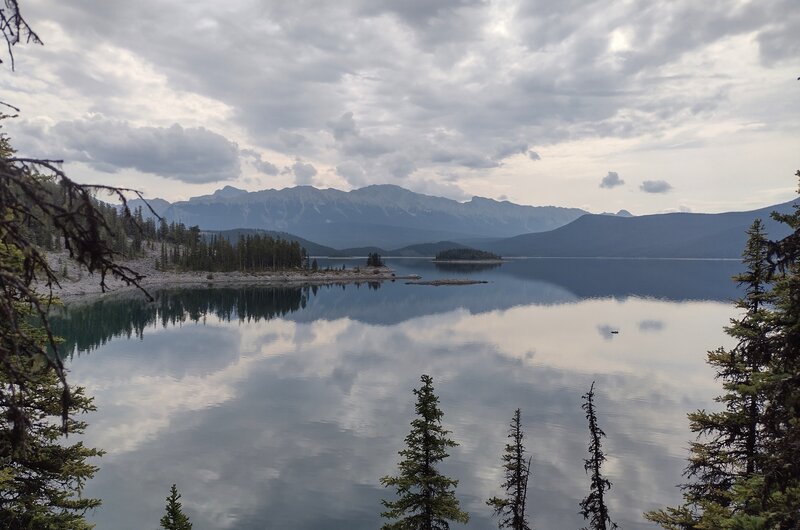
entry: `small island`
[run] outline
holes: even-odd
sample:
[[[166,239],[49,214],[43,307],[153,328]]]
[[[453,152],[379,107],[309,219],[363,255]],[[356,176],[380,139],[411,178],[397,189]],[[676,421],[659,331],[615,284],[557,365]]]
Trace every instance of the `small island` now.
[[[503,263],[502,257],[493,253],[476,249],[468,248],[455,248],[442,251],[437,254],[433,261],[440,263]]]

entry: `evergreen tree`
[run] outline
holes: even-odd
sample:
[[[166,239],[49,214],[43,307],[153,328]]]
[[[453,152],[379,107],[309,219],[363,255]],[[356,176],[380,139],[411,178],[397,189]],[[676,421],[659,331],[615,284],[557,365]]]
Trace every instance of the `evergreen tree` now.
[[[747,287],[745,297],[737,304],[746,314],[739,320],[734,320],[726,332],[739,340],[736,348],[729,352],[718,350],[709,354],[709,362],[715,366],[726,393],[717,400],[725,404],[725,410],[714,415],[700,411],[691,415],[693,429],[707,437],[694,445],[687,473],[696,481],[684,488],[685,505],[649,513],[645,517],[671,530],[713,528],[789,530],[800,528],[800,371],[800,210],[796,204],[794,213],[786,215],[773,214],[773,218],[788,225],[793,232],[778,242],[765,242],[761,224],[756,222],[750,230],[748,244],[743,255],[749,270],[737,279]]]
[[[502,486],[506,492],[505,498],[492,497],[487,501],[488,505],[494,508],[494,515],[499,517],[498,527],[516,530],[530,530],[526,515],[526,508],[527,492],[530,473],[530,457],[525,461],[525,449],[523,443],[524,434],[521,428],[521,409],[516,409],[509,427],[508,437],[511,441],[506,444],[504,453],[502,457],[505,476],[505,481]]]
[[[369,252],[366,265],[369,267],[381,267],[385,265],[379,253],[375,252],[370,254]]]
[[[721,379],[724,393],[715,400],[725,406],[720,412],[697,411],[689,414],[691,430],[698,434],[698,440],[692,443],[689,464],[685,473],[693,481],[683,486],[685,505],[644,514],[646,518],[667,528],[715,528],[732,527],[746,520],[755,521],[764,507],[756,497],[751,497],[744,485],[757,477],[763,467],[764,453],[763,442],[765,394],[765,372],[769,371],[771,318],[769,308],[772,297],[767,241],[762,221],[756,220],[748,231],[748,238],[742,261],[747,267],[745,272],[733,277],[745,290],[744,296],[737,301],[736,307],[744,311],[743,317],[731,319],[731,325],[725,328],[726,333],[737,340],[737,345],[729,351],[721,348],[708,353],[708,363],[716,369],[716,378]]]
[[[0,323],[0,353],[13,349],[13,341],[23,337],[41,351],[17,356],[6,355],[0,375],[0,386],[6,394],[0,419],[0,528],[67,528],[79,530],[91,528],[83,517],[87,511],[100,505],[99,499],[84,498],[79,494],[86,481],[93,477],[97,469],[88,459],[102,455],[102,451],[84,446],[81,442],[70,444],[63,443],[60,423],[63,393],[56,371],[42,351],[48,342],[48,331],[33,321],[33,307],[16,301],[13,305],[18,321],[17,336],[8,334],[9,322]],[[91,398],[87,398],[82,387],[72,388],[67,408],[66,428],[71,432],[81,434],[87,425],[74,416],[95,410]],[[24,267],[24,255],[18,250],[0,243],[0,260],[7,269],[20,274]]]
[[[760,497],[766,500],[765,515],[770,526],[781,530],[800,528],[800,448],[800,206],[795,204],[793,213],[787,215],[773,214],[773,218],[787,225],[792,231],[787,237],[774,243],[771,256],[774,261],[778,275],[775,283],[774,314],[775,335],[769,361],[769,372],[765,380],[766,405],[764,412],[764,444],[763,482],[754,481],[756,486],[761,488]],[[800,170],[795,174],[800,177]]]
[[[176,484],[171,485],[170,495],[166,499],[166,514],[161,518],[160,523],[161,527],[166,530],[192,530],[192,524],[187,516],[183,513],[181,504],[178,500],[182,497],[177,491]]]
[[[385,510],[381,515],[385,518],[397,520],[383,525],[382,530],[448,530],[450,521],[468,523],[469,515],[461,510],[455,491],[458,482],[441,474],[436,465],[449,456],[446,449],[459,445],[449,438],[450,431],[444,429],[441,424],[443,413],[438,407],[439,399],[434,393],[432,377],[421,375],[422,388],[412,390],[417,397],[415,409],[418,417],[411,422],[411,430],[405,439],[406,447],[398,453],[403,458],[399,465],[400,473],[396,476],[386,476],[380,479],[383,487],[394,487],[398,498],[393,501],[382,500]]]
[[[601,474],[602,463],[607,459],[602,450],[601,439],[606,435],[598,425],[594,401],[594,381],[588,393],[583,396],[584,402],[582,406],[589,424],[590,440],[588,451],[590,456],[585,460],[584,469],[590,476],[590,493],[580,504],[581,509],[580,513],[589,521],[589,525],[583,530],[605,530],[619,528],[610,518],[605,498],[605,492],[611,488],[612,483]]]

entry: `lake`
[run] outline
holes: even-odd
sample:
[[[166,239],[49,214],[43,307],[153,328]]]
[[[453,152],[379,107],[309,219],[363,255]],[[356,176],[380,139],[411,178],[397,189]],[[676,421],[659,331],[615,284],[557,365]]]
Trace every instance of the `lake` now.
[[[737,312],[729,301],[740,294],[730,278],[742,265],[731,261],[529,259],[488,266],[437,265],[427,260],[389,259],[387,263],[399,273],[434,278],[476,278],[490,283],[465,286],[410,286],[401,281],[358,285],[271,289],[252,287],[165,290],[151,304],[138,296],[115,296],[92,303],[73,303],[55,322],[71,353],[70,382],[86,387],[99,409],[87,417],[86,443],[108,451],[84,494],[102,498],[104,505],[89,516],[101,528],[126,529],[157,528],[171,484],[177,483],[184,507],[197,529],[377,529],[382,524],[380,498],[393,498],[394,492],[380,487],[379,477],[394,473],[414,409],[413,391],[423,373],[432,375],[446,424],[457,443],[441,470],[460,481],[456,494],[472,520],[452,528],[487,529],[497,527],[485,499],[501,493],[501,456],[513,411],[521,407],[526,446],[533,457],[528,509],[535,528],[575,530],[584,524],[577,505],[589,490],[582,463],[587,454],[588,433],[580,398],[596,380],[596,403],[609,459],[603,470],[614,485],[608,495],[612,516],[623,529],[649,528],[640,513],[677,501],[690,438],[686,412],[711,407],[720,389],[705,361],[706,350],[733,345],[722,329]],[[321,267],[358,264],[343,260],[320,260]]]

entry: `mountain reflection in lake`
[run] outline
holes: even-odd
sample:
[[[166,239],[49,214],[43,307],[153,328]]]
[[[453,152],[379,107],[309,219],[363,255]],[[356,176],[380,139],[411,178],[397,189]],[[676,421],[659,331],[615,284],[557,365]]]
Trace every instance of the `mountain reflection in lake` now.
[[[413,393],[421,373],[431,373],[445,413],[444,421],[459,444],[442,468],[460,482],[457,493],[472,518],[466,529],[494,528],[485,499],[500,492],[500,461],[508,422],[515,408],[521,407],[533,468],[530,497],[533,524],[540,528],[575,529],[584,524],[576,510],[589,485],[582,466],[588,436],[579,398],[596,379],[600,424],[606,432],[612,513],[623,528],[647,528],[640,512],[677,500],[690,435],[685,414],[693,408],[712,407],[718,388],[704,362],[706,350],[731,343],[721,329],[735,313],[728,300],[738,294],[729,276],[740,269],[734,262],[590,260],[520,260],[468,274],[489,284],[455,287],[423,287],[386,282],[378,290],[365,285],[295,288],[220,288],[161,291],[153,304],[135,296],[74,305],[56,319],[73,355],[70,381],[87,387],[99,409],[88,418],[87,442],[108,450],[85,494],[103,498],[104,505],[90,517],[101,528],[129,529],[157,526],[170,484],[177,483],[195,528],[378,529],[381,498],[394,493],[379,487],[378,478],[394,472],[413,411]],[[426,260],[389,261],[399,273],[419,273],[427,279],[455,275]]]

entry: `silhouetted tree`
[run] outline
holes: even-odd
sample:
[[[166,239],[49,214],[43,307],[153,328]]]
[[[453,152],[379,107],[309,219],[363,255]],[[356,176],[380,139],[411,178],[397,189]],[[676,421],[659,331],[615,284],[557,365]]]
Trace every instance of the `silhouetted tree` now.
[[[166,499],[166,514],[161,518],[160,523],[161,527],[166,530],[192,530],[192,524],[187,516],[183,513],[181,504],[178,500],[182,497],[177,491],[176,484],[171,485],[170,495]]]
[[[369,253],[367,259],[366,265],[369,267],[383,267],[384,263],[379,253],[375,252],[373,253]]]
[[[590,441],[588,449],[589,455],[584,464],[585,470],[590,477],[590,493],[580,504],[581,509],[580,513],[589,521],[589,525],[583,530],[605,530],[618,528],[616,524],[611,520],[605,498],[605,492],[611,488],[611,482],[602,475],[601,468],[606,457],[602,450],[602,439],[606,435],[598,425],[594,401],[594,381],[589,391],[583,395],[584,402],[582,406],[589,424]]]
[[[709,354],[709,362],[714,365],[726,391],[718,400],[725,404],[725,410],[714,415],[700,411],[692,414],[692,429],[707,437],[693,445],[687,473],[696,480],[684,488],[685,505],[645,514],[647,518],[670,530],[712,528],[789,530],[800,528],[800,405],[800,246],[800,209],[795,204],[795,212],[786,215],[773,213],[774,218],[790,227],[792,232],[782,240],[765,242],[761,223],[756,223],[750,228],[748,243],[743,255],[748,271],[736,278],[747,287],[745,295],[736,305],[746,311],[742,319],[734,320],[726,332],[739,340],[732,351],[718,350]]]
[[[118,263],[116,255],[108,242],[109,226],[94,196],[100,190],[116,194],[123,202],[123,210],[129,215],[122,190],[101,186],[79,185],[70,180],[50,161],[16,158],[6,136],[0,134],[0,246],[9,253],[18,253],[22,260],[0,260],[0,367],[13,391],[6,386],[0,387],[0,407],[5,413],[18,418],[19,426],[10,442],[16,447],[23,442],[27,420],[22,413],[28,391],[27,374],[13,358],[18,357],[35,357],[50,365],[62,385],[62,427],[66,430],[70,397],[63,366],[58,356],[49,355],[47,349],[58,350],[57,339],[50,332],[48,314],[53,298],[51,289],[59,283],[59,271],[51,266],[31,227],[49,226],[61,239],[70,256],[89,271],[99,273],[100,286],[105,290],[107,275],[113,275],[129,284],[138,285],[141,276],[129,268]],[[41,322],[47,339],[45,343],[35,340],[24,331],[23,324],[29,312]],[[50,296],[41,297],[36,286],[49,290]]]
[[[762,503],[748,494],[742,485],[756,477],[763,467],[764,453],[762,436],[764,428],[765,372],[769,370],[771,331],[770,307],[772,299],[768,245],[762,221],[756,220],[748,231],[748,240],[742,257],[747,271],[733,277],[745,288],[745,294],[735,305],[744,312],[743,317],[731,319],[731,325],[725,328],[726,333],[738,341],[732,350],[721,348],[708,353],[708,363],[716,369],[716,378],[721,379],[724,393],[715,400],[725,405],[724,410],[717,412],[697,411],[689,414],[691,430],[698,434],[698,440],[692,443],[689,461],[685,474],[692,481],[682,487],[685,505],[646,513],[646,518],[666,528],[733,528],[763,511]]]
[[[769,358],[769,372],[766,376],[764,386],[765,399],[763,443],[763,480],[753,480],[749,485],[756,485],[761,498],[766,499],[765,514],[769,527],[782,530],[800,528],[800,431],[800,205],[795,204],[793,213],[784,215],[773,213],[773,218],[787,225],[792,231],[788,236],[772,244],[770,257],[774,262],[777,273],[774,290],[774,313],[771,318],[775,326],[774,339]],[[795,174],[800,179],[800,170]]]
[[[432,377],[421,375],[421,388],[412,390],[417,397],[415,409],[418,417],[411,422],[411,430],[405,439],[406,447],[398,453],[403,459],[399,464],[399,475],[380,478],[382,486],[395,488],[398,499],[392,501],[382,500],[385,510],[381,515],[385,518],[398,520],[383,525],[382,530],[448,530],[450,521],[466,523],[470,516],[461,510],[455,491],[458,482],[441,474],[436,465],[449,456],[447,449],[459,445],[448,437],[450,431],[444,429],[441,424],[443,413],[438,407],[439,399],[434,393]]]
[[[523,442],[524,434],[521,427],[521,409],[516,409],[508,430],[508,437],[511,441],[506,444],[504,453],[502,457],[505,480],[502,486],[506,493],[505,498],[492,497],[486,503],[494,509],[494,515],[499,517],[498,528],[508,528],[514,530],[530,530],[526,515],[526,506],[531,458],[525,459],[525,448]]]
[[[7,49],[13,71],[14,65],[13,46],[23,41],[36,44],[43,44],[39,37],[32,29],[21,15],[17,0],[4,0],[3,4],[0,4],[0,29],[7,44]]]

